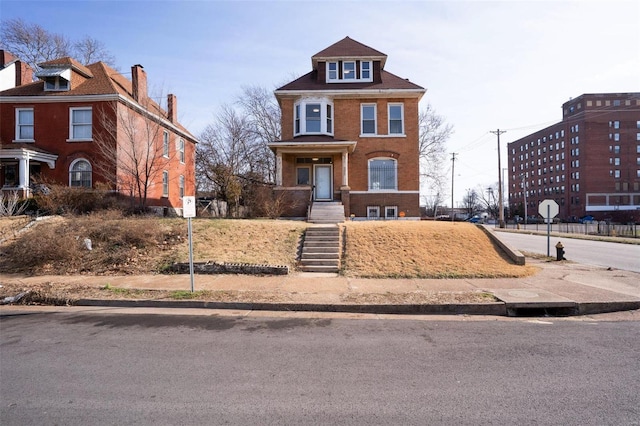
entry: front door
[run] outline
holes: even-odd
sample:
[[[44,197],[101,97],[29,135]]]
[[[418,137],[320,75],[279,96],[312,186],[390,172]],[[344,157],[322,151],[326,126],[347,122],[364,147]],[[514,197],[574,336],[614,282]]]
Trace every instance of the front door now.
[[[332,172],[332,165],[314,165],[314,178],[315,190],[314,199],[327,201],[328,200],[332,200],[332,178],[331,180]]]

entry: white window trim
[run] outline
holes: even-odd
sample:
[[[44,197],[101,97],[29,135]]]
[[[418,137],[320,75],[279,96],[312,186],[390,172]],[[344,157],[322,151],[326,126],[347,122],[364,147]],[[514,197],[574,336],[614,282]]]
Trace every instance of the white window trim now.
[[[380,207],[378,206],[367,206],[367,218],[370,219],[380,219]],[[377,215],[375,216],[371,216],[370,214],[370,210],[375,210]]]
[[[185,191],[185,179],[184,175],[180,175],[179,178],[179,198],[182,199],[183,199]]]
[[[368,192],[398,192],[398,163],[395,158],[385,157],[376,157],[374,158],[370,158],[367,163],[367,172],[368,176],[367,185]],[[386,188],[372,189],[371,184],[370,163],[376,160],[389,160],[393,161],[394,165],[394,176],[395,180],[393,189]]]
[[[91,106],[87,107],[73,107],[69,108],[69,137],[66,142],[89,142],[93,141],[93,137],[90,138],[73,138],[73,130],[74,126],[73,119],[73,112],[75,111],[86,110],[91,111],[91,135],[93,136],[93,114],[92,107]]]
[[[387,121],[388,127],[387,131],[388,135],[398,137],[405,136],[405,130],[404,107],[404,103],[389,103],[387,107]],[[391,133],[391,126],[390,109],[395,106],[400,106],[401,110],[401,117],[402,133]]]
[[[179,160],[181,164],[185,164],[185,144],[184,139],[180,138],[178,138],[177,143],[177,148]]]
[[[20,128],[23,126],[31,126],[33,130],[34,136],[35,137],[35,115],[34,108],[16,108],[15,113],[15,138],[12,142],[35,142],[34,138],[28,139],[24,139],[20,138]],[[33,124],[29,125],[25,124],[21,125],[19,121],[19,115],[21,111],[32,111]]]
[[[165,131],[163,131],[163,157],[165,158],[169,158],[170,150],[170,137],[169,132]]]
[[[398,217],[398,206],[385,206],[384,209],[385,215],[385,219],[397,219]],[[388,214],[387,216],[388,210],[389,209],[393,209],[394,211],[393,215],[389,216]]]
[[[369,60],[360,60],[359,65],[356,59],[342,60],[342,67],[340,67],[340,61],[329,61],[325,63],[326,79],[325,79],[327,83],[342,83],[365,82],[372,82],[374,70],[373,61]],[[344,78],[345,74],[345,64],[354,62],[354,72],[356,75],[352,78],[348,79]],[[369,66],[369,78],[362,78],[363,64],[368,62]],[[330,78],[330,64],[336,64],[336,78]],[[340,72],[342,72],[342,78],[340,78]],[[358,79],[358,70],[360,76]]]
[[[89,187],[88,187],[81,186],[81,188],[92,188],[93,186],[93,167],[88,159],[84,158],[78,158],[74,160],[73,160],[69,166],[68,171],[69,176],[68,181],[68,186],[71,187],[72,185],[72,177],[71,175],[73,171],[73,167],[78,163],[80,162],[84,162],[88,163],[90,167],[91,177],[91,181]]]
[[[162,198],[168,198],[169,196],[169,173],[167,170],[163,170],[162,175]]]
[[[335,126],[335,110],[333,102],[332,102],[325,98],[318,99],[316,98],[305,98],[307,99],[302,99],[294,104],[294,114],[293,118],[294,124],[294,136],[307,135],[333,135]],[[307,122],[306,117],[306,106],[312,104],[320,104],[320,132],[306,132],[306,126]],[[331,132],[327,132],[327,105],[331,105],[332,117],[331,116],[332,127]],[[300,131],[296,134],[296,109],[299,107],[300,114],[299,121]]]
[[[371,61],[360,61],[360,79],[357,81],[364,82],[372,82],[373,80],[373,62]],[[363,64],[365,64],[366,63],[370,64],[369,65],[369,70],[368,68],[369,73],[369,77],[368,78],[364,78],[362,77],[363,73]]]
[[[361,104],[361,109],[360,107],[361,114],[360,119],[361,129],[360,136],[362,137],[366,137],[377,136],[377,104],[371,103],[364,103],[366,104]],[[364,107],[373,107],[374,109],[374,132],[372,133],[364,133],[363,125],[364,123]]]

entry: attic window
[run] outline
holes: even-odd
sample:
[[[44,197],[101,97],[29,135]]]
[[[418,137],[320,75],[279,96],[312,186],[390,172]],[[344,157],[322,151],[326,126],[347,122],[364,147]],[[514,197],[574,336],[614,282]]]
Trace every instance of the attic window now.
[[[45,83],[45,91],[68,91],[70,86],[69,81],[61,77],[57,76],[55,77],[47,77],[44,79]]]
[[[44,81],[44,85],[45,91],[66,91],[70,90],[71,70],[70,68],[45,68],[36,73],[37,77]]]
[[[326,62],[326,80],[328,83],[351,82],[373,82],[372,69],[372,61],[352,60],[342,61]]]

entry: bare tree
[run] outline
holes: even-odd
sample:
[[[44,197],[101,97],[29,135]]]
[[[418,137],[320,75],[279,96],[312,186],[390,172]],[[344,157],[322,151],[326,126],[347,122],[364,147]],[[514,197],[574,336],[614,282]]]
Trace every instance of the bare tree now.
[[[0,32],[0,44],[2,48],[12,53],[30,66],[35,70],[39,69],[37,64],[43,62],[62,57],[71,55],[71,43],[63,35],[52,33],[37,24],[30,24],[19,18],[2,21]]]
[[[39,70],[38,64],[47,61],[64,57],[70,56],[86,65],[99,61],[102,61],[114,67],[114,57],[106,49],[103,43],[89,36],[85,37],[77,42],[73,42],[63,35],[51,32],[39,25],[26,22],[21,18],[3,20],[0,26],[0,47],[10,52],[30,66],[34,70]]]
[[[117,67],[115,63],[115,58],[106,48],[103,42],[100,41],[87,35],[82,39],[74,43],[73,46],[74,58],[85,65],[91,64],[99,61],[103,62],[117,70]]]
[[[421,176],[424,186],[428,187],[430,191],[443,192],[443,188],[445,178],[443,168],[446,155],[446,143],[453,132],[453,127],[445,122],[444,118],[436,113],[431,105],[427,104],[426,108],[419,112],[419,152],[421,172]]]
[[[462,204],[463,209],[465,210],[469,218],[473,217],[473,216],[482,211],[482,207],[480,201],[480,197],[478,193],[475,189],[467,189],[467,194],[463,197]]]
[[[497,218],[499,214],[499,205],[497,199],[497,191],[492,186],[488,186],[484,192],[481,186],[478,191],[479,197],[479,201],[484,211],[494,218]]]
[[[102,130],[94,135],[94,143],[99,155],[96,166],[102,173],[120,193],[129,195],[135,208],[141,212],[146,208],[149,189],[153,182],[160,181],[160,175],[170,161],[171,150],[165,150],[164,137],[164,128],[160,120],[147,114],[141,110],[136,111],[114,100],[96,114]],[[151,99],[140,102],[146,111],[151,107]]]
[[[442,206],[444,199],[444,194],[441,192],[436,192],[430,194],[423,197],[423,201],[425,206],[425,211],[426,215],[435,218],[438,214],[438,207]],[[443,214],[445,212],[440,212]]]

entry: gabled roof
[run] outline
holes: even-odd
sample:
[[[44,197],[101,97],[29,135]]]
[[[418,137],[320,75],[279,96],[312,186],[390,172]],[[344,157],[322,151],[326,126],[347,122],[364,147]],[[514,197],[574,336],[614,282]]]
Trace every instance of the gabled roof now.
[[[384,68],[387,56],[387,55],[379,51],[354,40],[347,36],[343,39],[326,48],[312,56],[312,68],[316,70],[318,61],[323,60],[357,59],[357,58],[377,60],[381,60],[381,68]]]
[[[67,91],[44,91],[44,81],[39,81],[9,89],[0,92],[0,97],[30,96],[47,97],[63,97],[109,95],[119,95],[134,103],[139,103],[134,100],[132,82],[117,71],[102,62],[98,62],[85,66],[71,58],[62,58],[38,64],[45,70],[54,70],[65,67],[71,67],[72,71],[79,73],[85,77],[81,83],[74,85]],[[168,120],[168,113],[162,109],[160,105],[154,102],[151,98],[147,98],[142,106],[149,112]],[[187,129],[177,122],[171,123],[188,137],[195,141],[197,140]]]

